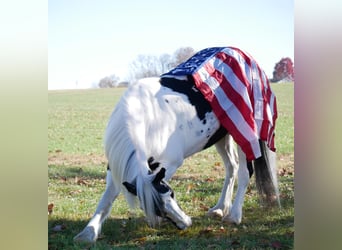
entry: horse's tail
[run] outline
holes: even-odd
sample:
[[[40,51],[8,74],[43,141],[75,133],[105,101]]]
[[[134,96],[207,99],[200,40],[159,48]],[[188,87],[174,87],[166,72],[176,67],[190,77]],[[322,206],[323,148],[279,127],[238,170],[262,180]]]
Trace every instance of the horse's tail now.
[[[254,167],[256,179],[256,186],[259,193],[261,197],[263,202],[267,205],[274,205],[276,201],[280,207],[280,203],[278,187],[277,173],[276,162],[276,158],[275,153],[270,151],[264,141],[259,140],[260,147],[262,156],[254,160]]]

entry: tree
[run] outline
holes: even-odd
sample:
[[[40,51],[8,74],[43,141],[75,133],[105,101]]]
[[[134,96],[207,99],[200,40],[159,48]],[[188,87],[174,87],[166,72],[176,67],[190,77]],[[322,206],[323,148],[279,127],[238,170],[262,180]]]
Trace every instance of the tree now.
[[[133,82],[139,79],[149,77],[159,76],[160,74],[160,64],[159,59],[157,56],[151,55],[141,55],[143,54],[136,56],[136,59],[132,61],[129,65],[129,69],[131,81]]]
[[[115,74],[111,74],[113,75],[107,76],[105,77],[100,80],[98,86],[101,88],[110,88],[117,87],[117,86],[119,82],[119,76],[118,78]]]
[[[285,80],[292,81],[294,80],[294,69],[292,60],[288,57],[284,58],[283,58],[275,65],[273,73],[273,77],[272,82],[277,82],[281,80]]]
[[[192,47],[182,47],[177,49],[172,56],[166,53],[159,55],[161,56],[149,55],[139,54],[129,65],[130,79],[132,83],[139,79],[149,77],[157,77],[162,74],[167,72],[179,64],[185,61],[196,53]]]
[[[159,59],[161,69],[160,70],[161,74],[168,72],[172,67],[171,63],[172,57],[172,56],[166,53],[165,53],[161,55],[160,54]]]
[[[187,60],[195,54],[195,50],[191,47],[181,47],[174,52],[172,60],[172,66],[174,67]]]

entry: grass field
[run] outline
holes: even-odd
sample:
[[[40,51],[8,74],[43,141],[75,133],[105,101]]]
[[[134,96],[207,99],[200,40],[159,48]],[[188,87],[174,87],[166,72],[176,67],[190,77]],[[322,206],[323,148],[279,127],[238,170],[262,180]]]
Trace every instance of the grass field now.
[[[193,225],[184,231],[177,230],[169,223],[162,223],[158,228],[152,229],[146,223],[140,210],[131,214],[122,195],[115,201],[111,215],[104,224],[101,237],[94,246],[86,246],[74,243],[72,239],[86,225],[93,213],[105,187],[106,160],[103,154],[103,134],[109,117],[114,106],[125,89],[101,89],[87,90],[49,91],[48,122],[48,203],[54,205],[48,216],[48,225],[49,249],[196,249],[292,249],[294,237],[294,121],[293,84],[273,84],[272,87],[277,96],[278,106],[278,116],[276,132],[276,140],[282,209],[266,209],[259,204],[253,179],[246,195],[242,224],[237,226],[222,223],[220,219],[210,218],[205,216],[208,209],[216,204],[223,184],[224,168],[218,155],[213,147],[188,158],[170,182],[175,191],[178,201],[187,214],[192,217]]]

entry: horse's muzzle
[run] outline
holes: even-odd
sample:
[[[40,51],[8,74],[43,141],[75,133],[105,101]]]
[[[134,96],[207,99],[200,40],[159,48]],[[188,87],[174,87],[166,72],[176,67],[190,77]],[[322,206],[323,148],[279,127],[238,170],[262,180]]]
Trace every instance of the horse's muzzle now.
[[[192,225],[192,221],[190,217],[186,215],[184,220],[179,222],[175,224],[176,226],[179,230],[183,230]]]
[[[171,221],[178,229],[182,230],[192,225],[192,221],[190,217],[184,213],[184,212],[178,205],[175,201],[174,199],[168,199],[168,201],[167,203],[163,203],[165,204],[164,208],[165,213],[165,217]]]

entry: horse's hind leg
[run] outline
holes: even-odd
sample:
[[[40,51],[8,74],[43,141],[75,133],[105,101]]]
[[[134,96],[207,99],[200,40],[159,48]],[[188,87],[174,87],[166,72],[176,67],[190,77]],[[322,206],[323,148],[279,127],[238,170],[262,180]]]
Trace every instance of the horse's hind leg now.
[[[224,162],[226,175],[220,199],[216,205],[208,211],[208,215],[211,216],[225,217],[229,212],[231,205],[232,196],[234,188],[234,184],[236,177],[238,166],[236,159],[236,153],[232,137],[229,135],[227,135],[218,142],[215,145],[218,152],[222,158],[223,162]]]
[[[113,182],[111,171],[107,169],[106,185],[106,189],[102,197],[92,218],[84,229],[79,234],[74,237],[74,241],[83,242],[94,243],[97,239],[101,231],[102,224],[106,218],[110,213],[113,202],[120,192],[120,188],[116,187]]]
[[[246,156],[245,155],[242,151],[240,147],[238,147],[239,162],[238,179],[238,186],[235,199],[232,206],[230,213],[225,217],[222,220],[231,223],[239,224],[241,223],[242,215],[242,208],[246,191],[249,183],[250,178],[248,169],[247,164]]]

